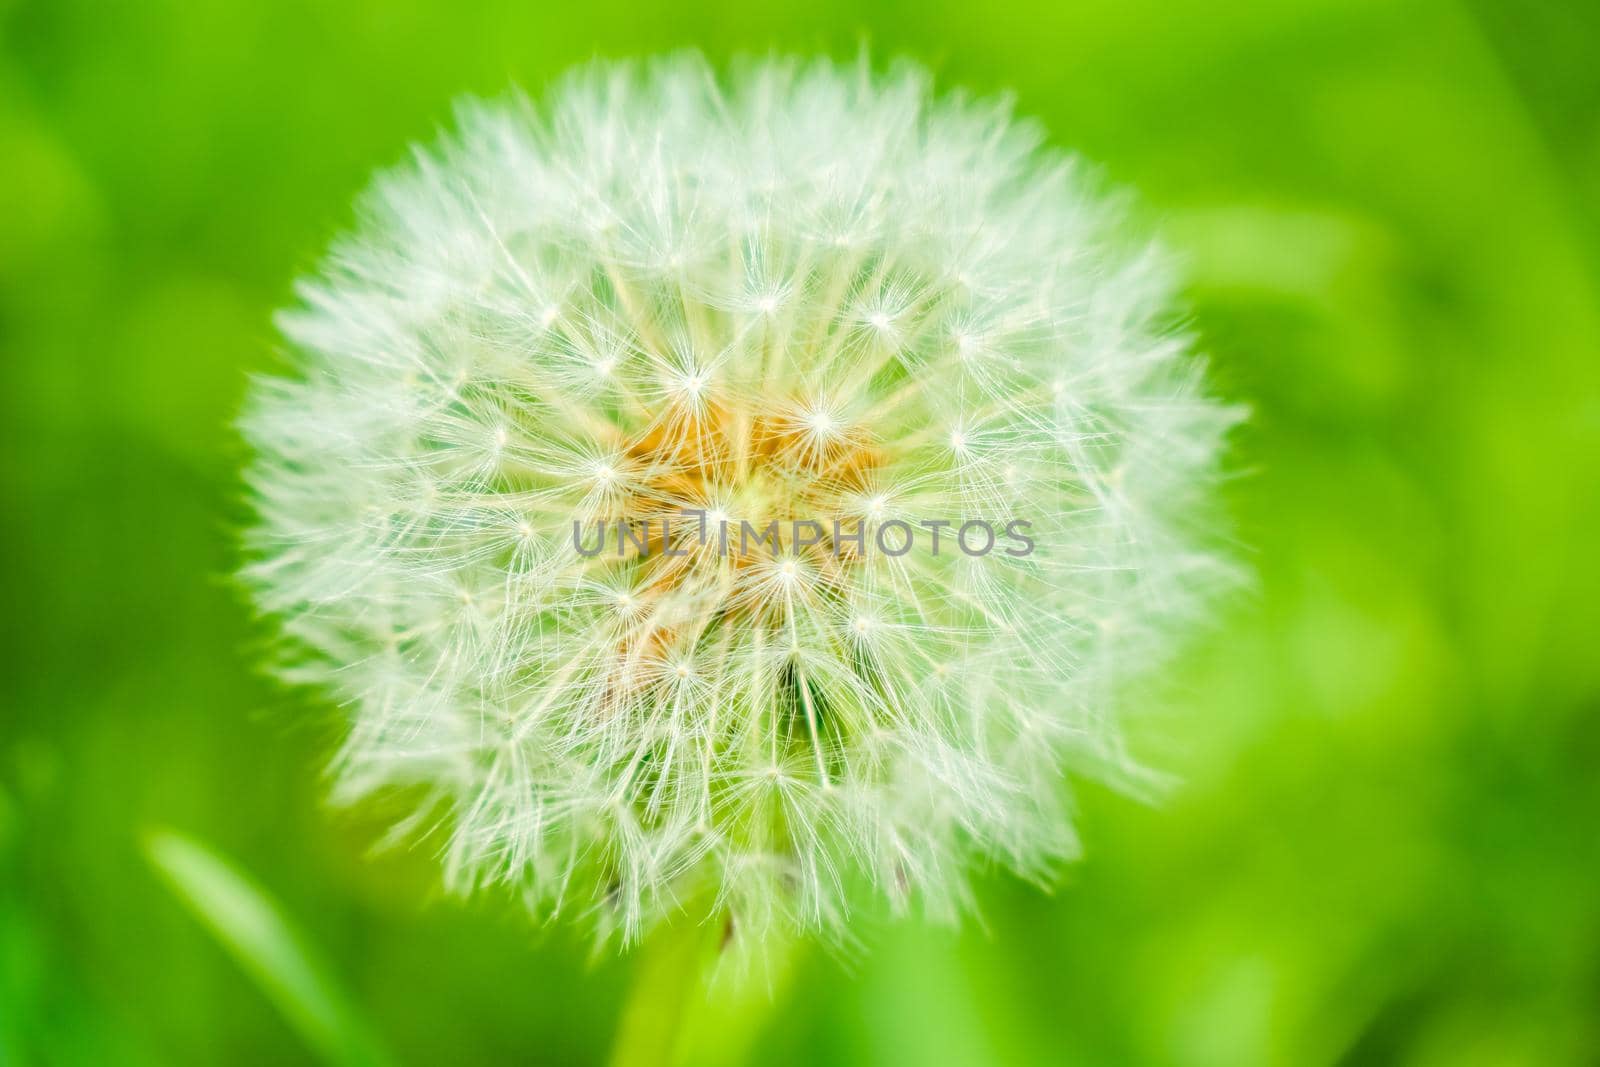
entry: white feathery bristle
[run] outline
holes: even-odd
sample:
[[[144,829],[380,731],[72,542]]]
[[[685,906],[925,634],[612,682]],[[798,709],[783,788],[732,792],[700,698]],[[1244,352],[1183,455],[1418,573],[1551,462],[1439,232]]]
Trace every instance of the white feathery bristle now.
[[[1124,243],[1118,213],[1073,159],[1041,146],[1039,130],[999,103],[933,95],[923,72],[779,60],[751,62],[723,79],[694,57],[641,65],[596,63],[567,76],[544,102],[464,103],[457,132],[380,178],[362,202],[363,218],[280,320],[299,374],[259,383],[243,427],[258,456],[249,474],[259,511],[246,577],[262,609],[281,618],[294,652],[287,676],[322,684],[348,706],[353,722],[335,768],[340,800],[412,786],[444,830],[447,878],[461,889],[507,882],[541,909],[582,912],[628,941],[680,908],[729,915],[746,934],[774,924],[837,931],[857,882],[942,916],[966,905],[965,869],[982,857],[1040,877],[1073,848],[1061,768],[1123,780],[1130,770],[1117,721],[1121,686],[1156,666],[1230,573],[1204,523],[1230,410],[1209,400],[1187,340],[1173,332],[1172,279],[1157,251]],[[677,533],[618,543],[619,521],[671,521]],[[740,544],[740,521],[781,524],[781,542]],[[835,536],[834,521],[867,531],[864,551]],[[816,544],[787,536],[798,519],[820,524]],[[1003,532],[1024,519],[1031,552]]]

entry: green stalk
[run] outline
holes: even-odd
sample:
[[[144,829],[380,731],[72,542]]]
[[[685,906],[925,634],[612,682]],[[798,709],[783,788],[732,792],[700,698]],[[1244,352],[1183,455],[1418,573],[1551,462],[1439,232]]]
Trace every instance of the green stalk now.
[[[656,1067],[676,1063],[679,1040],[689,999],[702,994],[703,973],[700,950],[703,930],[688,924],[657,930],[637,951],[633,984],[624,1004],[610,1061],[612,1067]]]
[[[610,1061],[611,1067],[725,1067],[743,1062],[787,988],[795,944],[785,937],[771,936],[760,946],[732,946],[729,926],[723,922],[673,924],[655,932],[637,951],[634,981],[622,1010]],[[749,958],[734,961],[729,955],[736,950]]]

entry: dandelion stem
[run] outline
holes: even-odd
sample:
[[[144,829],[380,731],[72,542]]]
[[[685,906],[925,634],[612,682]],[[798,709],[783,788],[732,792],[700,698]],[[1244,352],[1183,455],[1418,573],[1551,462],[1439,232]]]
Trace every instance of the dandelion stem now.
[[[750,1048],[788,988],[796,942],[790,937],[771,932],[756,946],[735,943],[732,918],[714,922],[668,924],[637,950],[633,984],[622,1010],[610,1061],[611,1067],[726,1067],[747,1061]]]
[[[623,1006],[610,1062],[612,1067],[660,1067],[678,1062],[679,1041],[690,1000],[703,994],[703,930],[694,924],[673,924],[657,931],[637,952],[633,985]]]

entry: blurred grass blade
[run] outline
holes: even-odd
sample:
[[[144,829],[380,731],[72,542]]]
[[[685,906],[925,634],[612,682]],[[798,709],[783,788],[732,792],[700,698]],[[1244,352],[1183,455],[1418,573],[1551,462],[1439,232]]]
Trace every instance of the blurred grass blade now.
[[[206,925],[312,1048],[330,1064],[372,1067],[390,1062],[323,967],[271,897],[225,859],[201,843],[167,828],[147,832],[144,846],[149,861],[189,909]]]

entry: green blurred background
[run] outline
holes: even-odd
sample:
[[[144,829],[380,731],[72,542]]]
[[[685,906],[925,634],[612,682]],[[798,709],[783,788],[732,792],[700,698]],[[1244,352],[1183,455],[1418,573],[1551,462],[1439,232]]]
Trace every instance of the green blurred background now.
[[[1600,188],[1600,7],[1575,3],[955,2],[643,5],[597,0],[559,11],[516,3],[0,1],[0,672],[0,1064],[313,1063],[303,1038],[153,870],[140,845],[146,828],[170,825],[232,858],[294,918],[360,1014],[403,1064],[602,1062],[628,985],[630,961],[591,954],[574,933],[531,929],[510,902],[441,900],[427,851],[367,857],[383,817],[327,813],[319,771],[338,732],[335,715],[253,672],[262,635],[230,589],[240,447],[229,427],[249,371],[272,363],[270,314],[339,228],[368,173],[448,122],[455,95],[541,85],[572,61],[695,45],[715,57],[766,48],[919,57],[948,85],[1017,92],[1020,109],[1142,193],[1148,216],[1191,261],[1191,300],[1223,394],[1253,406],[1229,498],[1260,581],[1171,675],[1160,723],[1143,744],[1187,784],[1157,808],[1090,788],[1079,792],[1086,854],[1052,896],[998,875],[981,880],[982,915],[959,930],[867,923],[859,952],[804,955],[760,1042],[757,1063],[1210,1065],[1600,1064]]]

